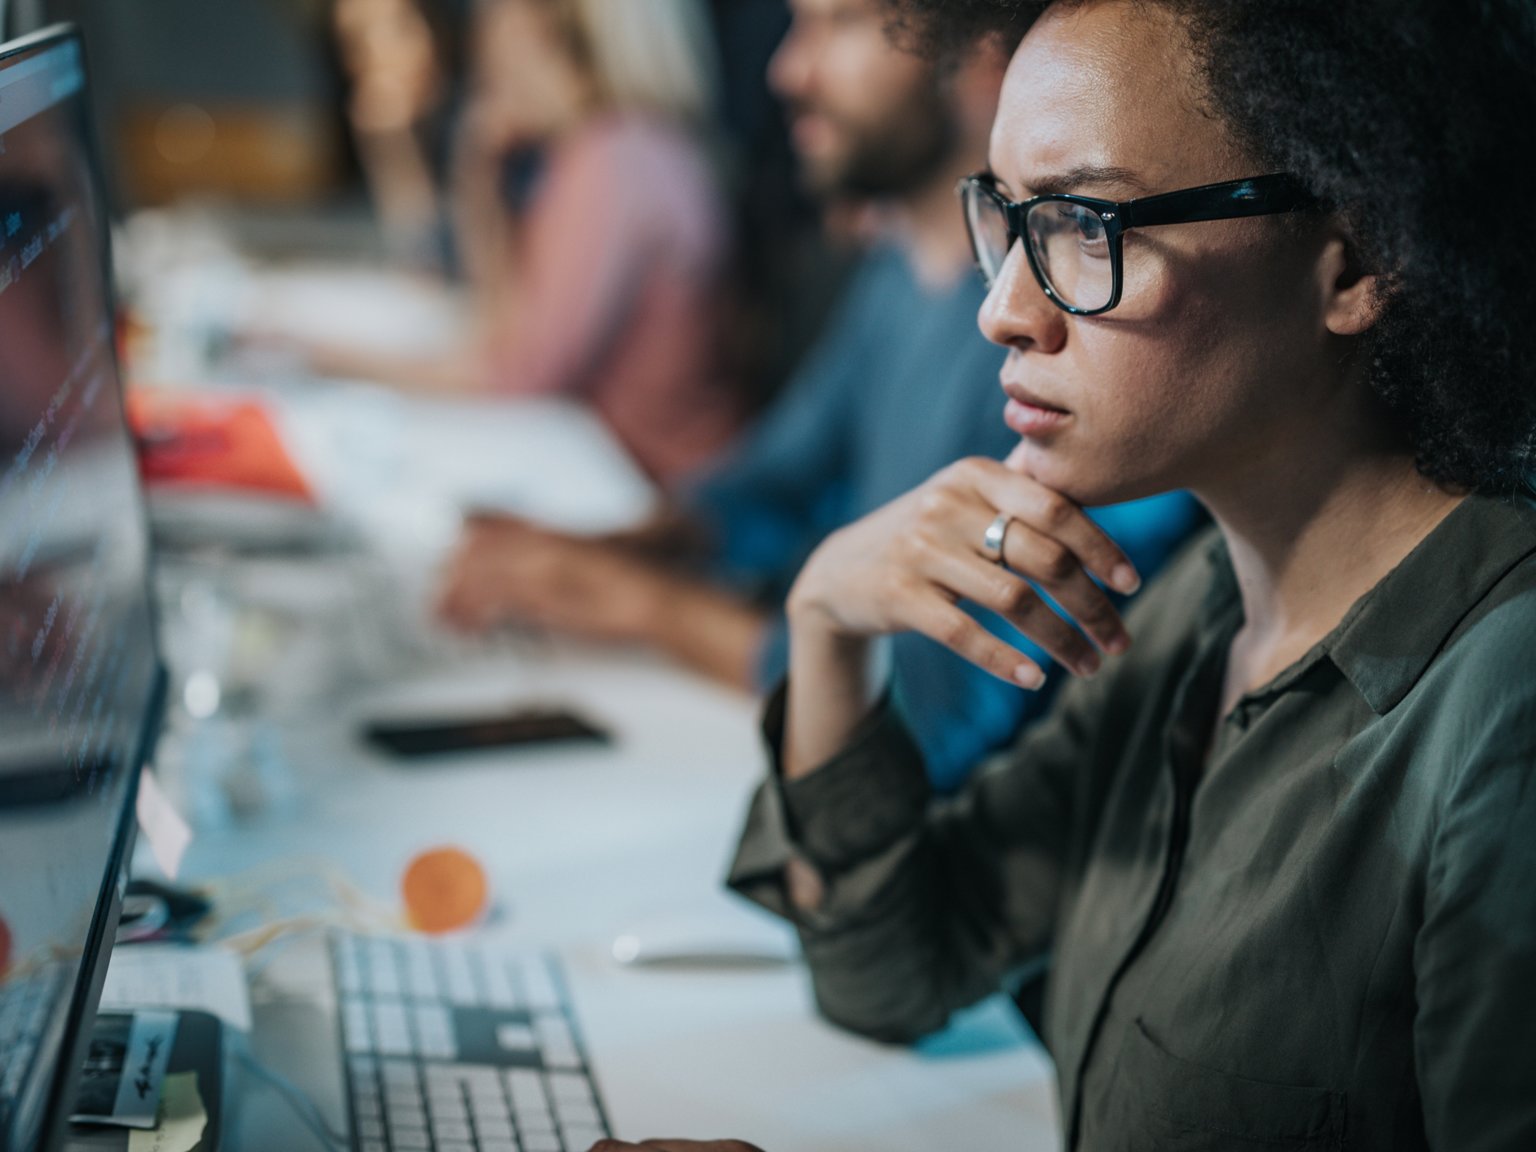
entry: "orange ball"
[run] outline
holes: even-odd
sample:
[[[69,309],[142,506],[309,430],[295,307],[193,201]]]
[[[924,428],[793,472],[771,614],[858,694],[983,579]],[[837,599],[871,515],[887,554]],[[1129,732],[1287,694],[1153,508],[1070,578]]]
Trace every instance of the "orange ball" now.
[[[402,892],[408,919],[414,929],[427,933],[445,933],[466,927],[475,922],[485,911],[489,890],[486,874],[477,859],[461,849],[445,847],[421,852],[408,864],[402,879]]]

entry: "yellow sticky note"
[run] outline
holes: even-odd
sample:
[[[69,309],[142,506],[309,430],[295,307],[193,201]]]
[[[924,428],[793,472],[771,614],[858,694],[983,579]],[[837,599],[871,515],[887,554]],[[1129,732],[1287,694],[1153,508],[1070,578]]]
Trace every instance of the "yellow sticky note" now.
[[[186,1072],[168,1076],[164,1082],[157,1118],[157,1127],[152,1130],[134,1130],[129,1133],[128,1152],[191,1152],[200,1142],[207,1123],[207,1114],[199,1093],[196,1072]]]

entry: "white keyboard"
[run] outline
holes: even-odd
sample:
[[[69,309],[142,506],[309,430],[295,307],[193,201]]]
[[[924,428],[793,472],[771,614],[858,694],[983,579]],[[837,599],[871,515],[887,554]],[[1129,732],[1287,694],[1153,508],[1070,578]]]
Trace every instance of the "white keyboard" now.
[[[580,1042],[554,957],[413,937],[377,937],[338,933],[332,936],[332,962],[338,990],[354,1148],[358,1152],[583,1152],[610,1133]]]

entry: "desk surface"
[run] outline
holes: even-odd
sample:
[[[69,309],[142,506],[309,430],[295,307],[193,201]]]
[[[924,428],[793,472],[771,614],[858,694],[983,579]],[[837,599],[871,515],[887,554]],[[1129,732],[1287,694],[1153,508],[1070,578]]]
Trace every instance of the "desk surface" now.
[[[1047,1058],[1000,997],[963,1016],[955,1027],[914,1051],[880,1046],[840,1032],[814,1015],[804,968],[685,972],[625,968],[610,957],[611,941],[626,930],[671,917],[776,932],[784,929],[724,891],[720,883],[762,762],[754,702],[644,656],[556,644],[427,675],[391,676],[369,689],[317,695],[309,707],[239,721],[263,726],[263,754],[283,782],[264,802],[200,832],[185,861],[184,878],[260,895],[280,914],[339,911],[325,877],[341,875],[385,908],[398,908],[397,878],[416,850],[450,842],[475,852],[490,874],[495,902],[484,936],[559,950],[610,1115],[620,1136],[741,1137],[774,1152],[1055,1148],[1057,1137],[1052,1073]],[[408,402],[356,387],[292,393],[283,403],[282,419],[332,512],[363,532],[371,550],[388,560],[406,597],[420,595],[452,527],[453,509],[480,494],[577,528],[609,527],[644,514],[649,494],[589,421],[558,405],[487,406]],[[570,703],[615,731],[614,747],[491,753],[409,768],[382,758],[356,739],[363,717],[451,711],[530,700]],[[255,1051],[270,1051],[273,1032],[315,1017],[326,996],[321,952],[312,937],[257,956]],[[268,1097],[237,1116],[232,1149],[322,1147]],[[211,767],[193,756],[200,726],[180,714],[162,768],[171,794],[188,798]],[[322,1052],[310,1067],[277,1069],[303,1077],[337,1059]],[[168,656],[185,681],[175,648],[188,640],[185,620]],[[330,612],[311,582],[309,611]]]
[[[232,876],[281,860],[315,876],[337,869],[382,903],[396,906],[395,881],[412,851],[438,843],[462,844],[486,863],[497,905],[484,934],[514,945],[554,946],[566,962],[575,1005],[614,1124],[621,1135],[740,1136],[773,1151],[1047,1148],[1056,1146],[1050,1065],[1000,997],[972,1013],[920,1053],[876,1045],[842,1033],[814,1016],[804,969],[686,972],[624,968],[610,957],[611,941],[628,928],[676,915],[725,924],[750,917],[769,933],[777,926],[724,891],[719,883],[758,767],[752,703],[645,660],[599,659],[575,651],[544,658],[538,670],[539,697],[576,701],[619,734],[614,748],[491,754],[432,767],[403,767],[380,759],[357,743],[356,722],[373,711],[369,701],[285,734],[286,754],[303,778],[287,806],[198,839],[185,866],[192,877]],[[278,950],[266,977],[255,982],[258,1027],[316,996],[316,949]],[[528,688],[528,669],[483,667],[478,673],[421,685],[422,695],[491,701]],[[320,884],[272,884],[291,912],[325,897]]]

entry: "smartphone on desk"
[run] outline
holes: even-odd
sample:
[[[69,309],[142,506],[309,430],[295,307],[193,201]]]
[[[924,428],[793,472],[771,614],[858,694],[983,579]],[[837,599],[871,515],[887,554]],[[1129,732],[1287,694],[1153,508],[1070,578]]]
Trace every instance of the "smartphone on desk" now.
[[[499,714],[440,720],[408,721],[376,721],[366,725],[362,734],[369,743],[399,758],[408,759],[466,752],[570,743],[610,744],[613,738],[608,731],[572,711],[548,708],[523,708]]]

